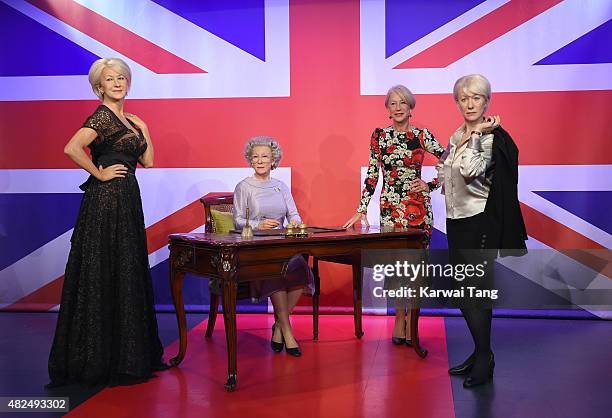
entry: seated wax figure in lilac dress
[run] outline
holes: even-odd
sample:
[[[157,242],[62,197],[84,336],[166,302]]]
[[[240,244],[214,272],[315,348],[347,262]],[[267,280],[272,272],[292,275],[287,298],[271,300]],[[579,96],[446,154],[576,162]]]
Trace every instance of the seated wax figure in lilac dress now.
[[[271,137],[259,136],[249,140],[245,146],[244,157],[254,170],[253,176],[245,178],[235,187],[233,212],[236,229],[242,229],[246,223],[246,209],[249,208],[249,223],[254,230],[282,228],[286,222],[297,226],[302,222],[289,188],[281,181],[270,177],[271,170],[277,167],[282,157],[282,151],[278,143]],[[283,278],[253,282],[251,286],[251,297],[258,299],[270,297],[274,307],[276,320],[273,327],[272,348],[278,353],[286,343],[287,353],[297,356],[301,354],[292,332],[289,316],[306,286],[312,287],[313,275],[305,259],[300,255],[296,255],[289,262],[286,274]]]

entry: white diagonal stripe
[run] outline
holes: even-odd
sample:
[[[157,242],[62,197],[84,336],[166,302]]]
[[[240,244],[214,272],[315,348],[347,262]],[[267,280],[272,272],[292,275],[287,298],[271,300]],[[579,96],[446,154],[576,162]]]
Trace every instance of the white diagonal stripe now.
[[[58,237],[9,266],[0,271],[0,308],[10,305],[18,300],[44,286],[63,275],[65,270],[66,263],[70,249],[70,240],[73,230],[71,229]]]

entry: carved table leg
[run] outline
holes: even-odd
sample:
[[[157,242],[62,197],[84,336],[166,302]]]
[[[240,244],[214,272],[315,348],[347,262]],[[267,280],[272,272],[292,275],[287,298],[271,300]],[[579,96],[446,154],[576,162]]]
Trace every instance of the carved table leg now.
[[[230,392],[236,390],[237,380],[237,340],[236,317],[237,284],[236,279],[237,257],[235,252],[230,249],[223,249],[215,258],[213,262],[222,278],[222,298],[223,314],[227,344],[228,360],[228,376],[226,384],[224,386],[226,390]]]
[[[357,338],[361,338],[364,334],[362,327],[362,298],[363,278],[361,264],[353,264],[352,268],[353,270],[353,289],[354,311],[354,316],[355,334]]]
[[[217,315],[218,311],[219,300],[219,296],[213,292],[211,288],[210,295],[209,316],[207,324],[207,327],[205,335],[206,338],[211,338],[213,333]]]
[[[228,376],[227,383],[224,385],[226,390],[231,392],[235,390],[237,383],[237,340],[236,317],[236,309],[237,283],[233,281],[225,281],[223,287],[223,313],[227,343],[228,359]]]
[[[320,281],[318,263],[318,259],[314,256],[313,265],[314,287],[314,292],[312,297],[313,307],[313,340],[318,340],[318,333],[319,305],[320,285]]]
[[[425,348],[421,347],[420,342],[418,331],[418,324],[420,309],[411,309],[411,314],[410,331],[412,338],[412,343],[416,353],[419,357],[424,358],[427,356],[428,352]]]
[[[170,366],[178,366],[184,358],[186,350],[187,340],[186,336],[187,332],[186,321],[182,291],[185,272],[179,268],[190,259],[191,250],[179,249],[171,249],[170,261],[170,284],[174,307],[176,313],[179,332],[179,351],[176,357],[170,359]]]

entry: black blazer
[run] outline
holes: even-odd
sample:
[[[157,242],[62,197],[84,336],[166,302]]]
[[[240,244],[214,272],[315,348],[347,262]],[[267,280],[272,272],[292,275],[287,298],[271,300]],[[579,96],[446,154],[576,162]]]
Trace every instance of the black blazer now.
[[[492,155],[494,173],[490,190],[485,208],[485,212],[494,218],[499,229],[499,241],[497,246],[500,250],[500,256],[518,256],[523,255],[527,252],[525,242],[528,238],[518,198],[517,186],[518,182],[518,148],[510,135],[503,128],[499,127],[492,131],[494,137]]]

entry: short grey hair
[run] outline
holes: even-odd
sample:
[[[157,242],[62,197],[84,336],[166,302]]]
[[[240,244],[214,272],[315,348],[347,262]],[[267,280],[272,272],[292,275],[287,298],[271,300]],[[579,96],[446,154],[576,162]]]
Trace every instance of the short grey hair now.
[[[406,101],[412,110],[416,105],[416,98],[412,92],[408,88],[403,85],[395,85],[389,89],[385,98],[385,107],[389,108],[388,107],[389,102],[391,94],[394,93],[398,95],[401,99]]]
[[[256,136],[249,139],[246,143],[244,147],[244,157],[251,166],[251,158],[252,152],[254,147],[259,146],[266,146],[270,148],[272,153],[272,164],[271,169],[274,169],[278,167],[283,155],[282,149],[277,141],[273,137],[267,136]]]
[[[103,95],[100,93],[99,88],[101,85],[101,80],[102,72],[105,68],[109,68],[124,76],[127,82],[128,91],[131,85],[131,71],[128,65],[120,58],[102,58],[95,61],[90,68],[88,78],[93,91],[98,98],[103,99]]]
[[[465,91],[475,94],[481,95],[486,97],[487,103],[491,101],[491,85],[487,78],[479,74],[472,74],[461,77],[454,83],[453,93],[456,103],[459,99],[459,95]]]

